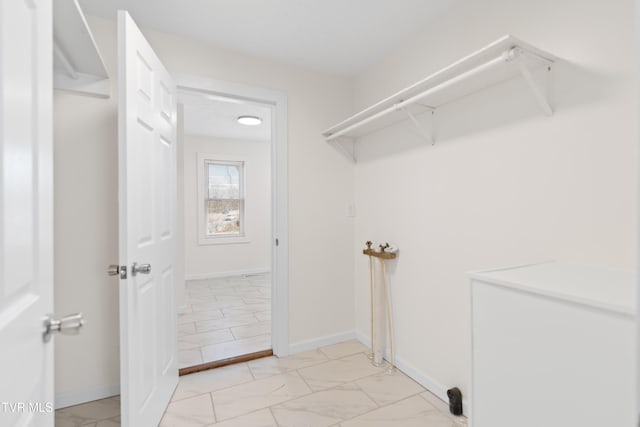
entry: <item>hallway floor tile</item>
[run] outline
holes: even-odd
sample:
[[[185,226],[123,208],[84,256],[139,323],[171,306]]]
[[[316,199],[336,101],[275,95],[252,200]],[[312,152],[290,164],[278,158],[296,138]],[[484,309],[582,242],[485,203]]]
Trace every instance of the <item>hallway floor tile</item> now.
[[[271,349],[271,281],[269,273],[213,279],[188,281],[186,285],[185,304],[178,314],[178,354],[179,368],[183,368],[236,356]]]

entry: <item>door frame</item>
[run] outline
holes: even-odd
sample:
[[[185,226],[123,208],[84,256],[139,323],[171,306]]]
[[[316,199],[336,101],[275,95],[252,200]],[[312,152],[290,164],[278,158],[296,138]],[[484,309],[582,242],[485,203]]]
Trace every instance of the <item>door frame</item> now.
[[[271,131],[271,196],[272,230],[271,254],[272,294],[271,306],[272,324],[272,347],[274,355],[282,357],[290,354],[289,343],[288,264],[288,178],[287,97],[285,92],[202,77],[196,75],[175,73],[173,77],[178,90],[189,90],[224,97],[236,98],[271,106],[273,113]]]

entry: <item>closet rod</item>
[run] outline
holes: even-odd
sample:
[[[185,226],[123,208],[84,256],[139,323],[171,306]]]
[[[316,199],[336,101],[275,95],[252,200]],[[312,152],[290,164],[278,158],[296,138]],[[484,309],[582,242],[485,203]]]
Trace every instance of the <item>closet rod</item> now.
[[[446,88],[475,75],[502,63],[519,60],[521,56],[530,53],[517,46],[513,46],[495,58],[477,66],[409,98],[401,101],[387,108],[326,137],[327,141],[333,140],[369,123],[396,111],[401,110],[417,102],[438,91]],[[543,58],[538,55],[533,55],[537,58],[543,59],[548,62],[547,58]],[[435,107],[427,107],[434,111]]]

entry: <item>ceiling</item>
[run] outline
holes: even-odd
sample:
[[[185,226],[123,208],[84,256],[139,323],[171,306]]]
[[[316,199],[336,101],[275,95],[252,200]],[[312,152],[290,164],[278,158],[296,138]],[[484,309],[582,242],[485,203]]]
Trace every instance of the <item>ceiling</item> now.
[[[115,19],[118,8],[128,10],[136,22],[142,27],[185,36],[218,46],[302,66],[316,70],[348,76],[356,75],[398,45],[439,17],[454,4],[462,0],[96,0],[79,0],[86,14]]]
[[[184,133],[188,135],[197,135],[240,140],[269,142],[271,138],[271,108],[268,106],[239,100],[194,92],[180,91],[178,96],[179,102],[184,105]],[[256,116],[262,118],[262,124],[255,126],[250,126],[239,124],[237,118],[243,115]]]

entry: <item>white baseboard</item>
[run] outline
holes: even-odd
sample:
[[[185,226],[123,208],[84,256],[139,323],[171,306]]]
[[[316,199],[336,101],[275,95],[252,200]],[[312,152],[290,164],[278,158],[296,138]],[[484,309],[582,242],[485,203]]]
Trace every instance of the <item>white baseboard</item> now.
[[[440,399],[448,406],[447,388],[415,367],[396,355],[394,355],[394,363],[396,367],[404,373]],[[368,347],[370,346],[370,338],[366,336],[361,331],[355,331],[355,338],[363,344]],[[466,398],[463,397],[463,412],[465,416],[468,416],[469,412],[468,402]],[[388,351],[385,351],[385,359],[388,360],[389,356]]]
[[[107,386],[96,387],[72,392],[57,393],[55,396],[55,409],[59,409],[84,403],[119,395],[120,393],[120,385],[109,385]]]
[[[355,331],[347,331],[341,333],[305,340],[290,344],[288,354],[294,354],[315,349],[326,346],[335,344],[353,339],[357,339]]]
[[[206,273],[190,274],[185,276],[185,281],[194,280],[200,280],[220,278],[236,276],[269,273],[271,269],[265,268],[261,269],[250,269],[234,271],[216,272],[210,273]]]

